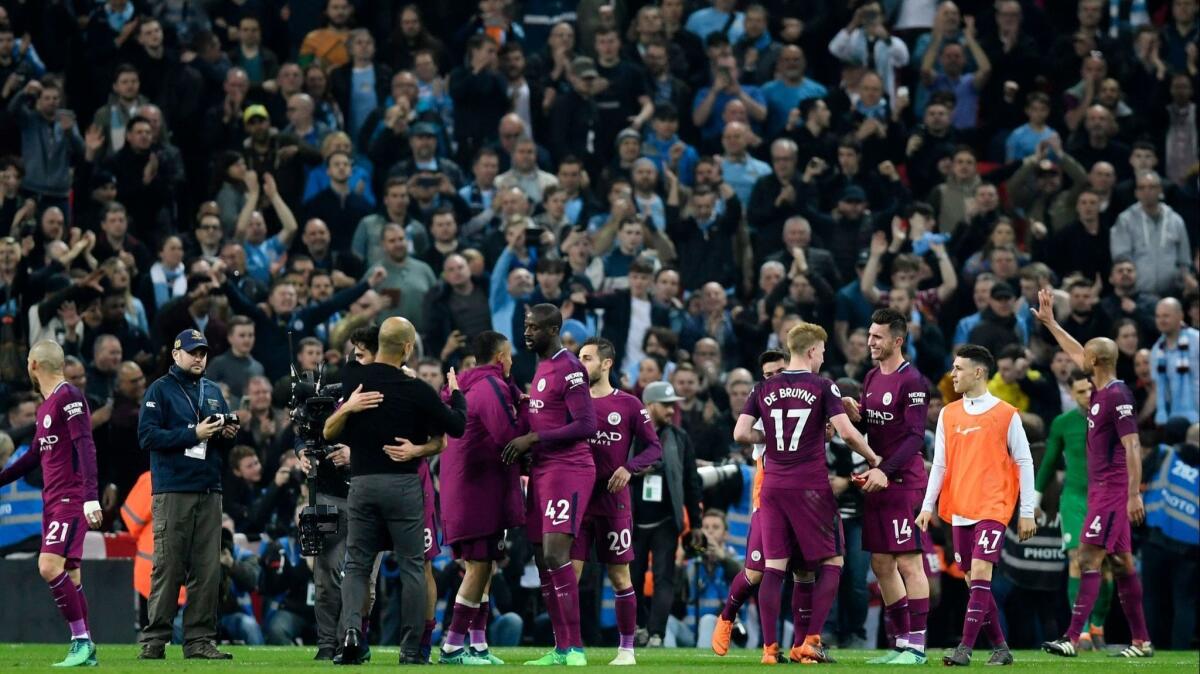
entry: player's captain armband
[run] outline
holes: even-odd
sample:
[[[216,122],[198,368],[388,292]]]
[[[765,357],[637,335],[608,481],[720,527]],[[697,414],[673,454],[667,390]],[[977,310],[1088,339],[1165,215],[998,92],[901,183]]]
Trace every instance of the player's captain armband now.
[[[908,402],[909,406],[918,406],[926,404],[927,393],[923,391],[913,391],[908,393]]]
[[[583,372],[569,372],[564,378],[568,388],[573,389],[585,384],[586,382]]]
[[[1114,407],[1118,414],[1118,417],[1122,419],[1129,417],[1133,415],[1133,406],[1130,404],[1122,404]]]
[[[82,401],[72,401],[63,406],[62,410],[67,416],[67,420],[73,419],[73,418],[82,414],[84,410]]]

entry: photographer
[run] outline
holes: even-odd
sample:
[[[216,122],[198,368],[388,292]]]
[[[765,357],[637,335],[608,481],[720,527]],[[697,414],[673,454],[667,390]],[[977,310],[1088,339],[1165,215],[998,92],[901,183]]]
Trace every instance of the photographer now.
[[[294,511],[299,498],[299,488],[305,477],[294,457],[286,456],[270,481],[264,484],[262,463],[254,448],[244,445],[238,445],[231,450],[228,459],[232,476],[226,483],[223,496],[224,511],[233,519],[237,531],[255,539],[264,533],[274,537],[286,533],[290,514]]]
[[[355,450],[351,454],[352,479],[348,498],[347,552],[342,590],[342,663],[359,663],[365,641],[361,632],[362,610],[368,591],[368,579],[376,553],[383,547],[381,537],[385,528],[393,543],[402,590],[401,607],[401,665],[422,663],[419,653],[425,618],[426,582],[424,572],[424,492],[418,472],[420,459],[397,461],[385,454],[384,446],[405,440],[422,444],[441,432],[460,438],[466,426],[465,401],[453,370],[449,372],[450,407],[443,405],[429,385],[399,370],[415,349],[416,331],[412,323],[400,316],[386,319],[379,331],[379,350],[374,363],[344,371],[343,384],[351,396],[323,425],[326,440],[340,439]]]
[[[188,601],[184,616],[184,657],[191,659],[232,659],[232,655],[216,650],[216,619],[220,588],[221,450],[208,444],[224,444],[236,434],[237,425],[215,383],[203,377],[209,353],[208,342],[200,331],[186,329],[175,338],[171,354],[174,362],[168,373],[149,386],[144,398],[138,431],[140,448],[151,451],[152,509],[162,534],[155,539],[148,622],[141,636],[142,649],[138,659],[160,660],[165,658],[165,645],[171,637],[180,585],[187,581]]]

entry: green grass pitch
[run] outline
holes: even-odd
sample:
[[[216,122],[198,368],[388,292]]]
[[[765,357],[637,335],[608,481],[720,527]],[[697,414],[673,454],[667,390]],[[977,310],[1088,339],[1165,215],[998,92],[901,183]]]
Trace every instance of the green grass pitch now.
[[[235,655],[234,661],[220,662],[184,661],[179,646],[168,647],[166,662],[141,662],[136,659],[138,647],[130,644],[110,645],[100,644],[98,655],[101,669],[111,672],[215,672],[236,671],[262,673],[330,670],[331,663],[311,660],[316,649],[293,647],[221,647]],[[1015,668],[1031,672],[1073,672],[1095,674],[1114,672],[1163,672],[1195,674],[1200,671],[1200,653],[1193,651],[1160,652],[1151,660],[1130,661],[1088,653],[1074,659],[1063,659],[1032,651],[1017,651]],[[678,649],[643,649],[638,652],[637,672],[678,673],[699,670],[712,672],[761,670],[757,652],[735,650],[727,657],[719,658],[706,651]],[[65,644],[0,644],[0,673],[20,669],[41,669],[62,659],[68,649]],[[864,665],[865,660],[880,654],[874,651],[834,651],[838,663],[821,669],[844,672],[897,670],[893,668]],[[370,669],[395,668],[398,656],[397,648],[372,648],[373,660],[366,667]],[[506,648],[493,651],[508,663],[518,663],[541,655],[544,650],[525,648]],[[604,667],[616,652],[614,648],[588,649],[590,667]],[[973,667],[983,667],[990,651],[979,648]],[[934,649],[929,667],[940,667],[941,649]],[[518,668],[507,664],[503,669],[510,670]]]

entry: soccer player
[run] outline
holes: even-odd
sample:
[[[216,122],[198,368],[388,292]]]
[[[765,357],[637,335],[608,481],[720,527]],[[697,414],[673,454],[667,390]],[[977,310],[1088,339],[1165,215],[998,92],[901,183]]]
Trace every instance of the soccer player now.
[[[922,507],[915,524],[926,532],[935,506],[942,520],[952,524],[955,559],[965,574],[970,589],[961,642],[952,653],[942,657],[945,666],[968,666],[979,631],[986,626],[994,649],[988,665],[1010,665],[1013,660],[1000,625],[998,610],[990,588],[993,568],[1000,558],[1006,527],[1020,496],[1019,538],[1025,541],[1037,531],[1034,516],[1034,471],[1028,441],[1017,409],[988,392],[987,383],[995,364],[991,353],[981,346],[966,344],[956,351],[951,374],[954,390],[964,397],[944,407],[938,419],[935,435],[935,454]]]
[[[731,583],[729,593],[713,632],[711,647],[715,654],[722,656],[727,654],[737,614],[761,581],[765,565],[762,550],[761,527],[758,523],[759,497],[764,476],[763,461],[766,444],[753,444],[752,455],[756,463],[756,469],[752,484],[751,502],[752,512],[748,534],[744,569]],[[799,603],[806,603],[805,609],[810,609],[813,580],[806,574],[804,582],[794,578],[793,595],[793,609],[794,641],[803,639],[803,631],[799,626],[802,619],[807,620],[807,612],[801,617]],[[760,354],[759,360],[763,381],[770,378],[787,367],[789,357],[781,351],[769,350]],[[753,427],[761,432],[763,427],[760,419]],[[807,603],[803,598],[806,593]]]
[[[479,365],[460,375],[459,384],[467,399],[467,427],[461,439],[451,439],[441,459],[440,475],[442,516],[445,540],[452,548],[455,558],[465,562],[465,571],[438,662],[445,664],[505,664],[487,650],[486,630],[490,616],[489,589],[496,562],[505,556],[505,529],[524,524],[524,505],[521,498],[519,466],[503,464],[500,459],[501,451],[508,441],[523,433],[524,416],[516,414],[522,393],[511,380],[512,344],[499,332],[485,331],[474,337],[471,348]]]
[[[588,375],[597,428],[590,444],[596,468],[596,481],[577,536],[571,549],[577,580],[594,545],[598,560],[606,565],[614,591],[619,643],[617,655],[610,665],[635,665],[634,642],[637,625],[637,603],[628,565],[634,558],[632,546],[632,506],[628,483],[632,476],[650,467],[662,457],[662,447],[649,413],[637,397],[615,389],[611,383],[611,373],[615,358],[615,347],[610,341],[602,338],[589,338],[581,348],[578,356]],[[640,441],[641,451],[630,459],[630,451],[635,438]]]
[[[44,339],[30,348],[27,363],[29,377],[44,399],[36,411],[36,428],[30,449],[0,474],[0,487],[13,482],[40,465],[43,477],[43,539],[38,560],[40,574],[49,586],[57,607],[71,629],[72,641],[67,657],[55,667],[96,666],[97,650],[90,637],[87,625],[87,602],[83,592],[80,568],[85,528],[98,529],[102,522],[102,512],[97,497],[96,453],[91,432],[90,414],[84,394],[65,380],[63,374],[64,352],[57,343]]]
[[[1093,388],[1090,379],[1080,371],[1071,374],[1070,393],[1077,406],[1052,420],[1046,443],[1047,449],[1036,476],[1037,501],[1039,505],[1046,485],[1060,468],[1065,467],[1065,478],[1058,505],[1064,551],[1068,557],[1068,604],[1074,607],[1081,579],[1079,560],[1080,537],[1087,508],[1087,460],[1086,455],[1087,413]],[[1098,597],[1088,622],[1080,633],[1079,650],[1104,650],[1103,626],[1109,609],[1112,590],[1111,570],[1103,578]]]
[[[1034,313],[1059,344],[1094,382],[1087,415],[1088,425],[1086,442],[1088,487],[1087,510],[1081,531],[1079,556],[1081,572],[1080,586],[1067,633],[1058,639],[1044,643],[1042,648],[1048,653],[1068,657],[1076,656],[1081,632],[1099,593],[1101,581],[1101,566],[1106,556],[1112,565],[1118,593],[1129,625],[1133,644],[1113,656],[1132,658],[1152,657],[1153,653],[1142,605],[1143,592],[1131,552],[1130,522],[1140,524],[1146,514],[1140,492],[1141,454],[1133,396],[1127,385],[1116,378],[1115,370],[1118,353],[1115,342],[1107,338],[1093,338],[1083,347],[1057,323],[1053,313],[1053,295],[1047,290],[1039,291],[1039,305]]]
[[[511,464],[533,448],[526,508],[527,538],[533,543],[541,577],[541,587],[556,638],[556,648],[541,658],[524,664],[586,666],[580,629],[578,581],[570,558],[570,550],[587,507],[596,477],[596,471],[589,442],[596,430],[595,410],[587,385],[587,373],[576,356],[561,345],[562,314],[557,306],[544,303],[532,306],[526,313],[525,345],[539,356],[528,403],[530,432],[513,439],[505,447],[502,459]]]
[[[837,384],[816,374],[823,362],[827,333],[818,325],[802,322],[788,331],[789,368],[755,386],[734,428],[734,441],[745,444],[765,443],[764,479],[760,494],[759,520],[766,566],[760,586],[759,602],[764,648],[762,664],[787,663],[787,658],[780,655],[776,627],[783,583],[790,559],[797,553],[818,568],[813,594],[812,611],[804,643],[791,649],[790,660],[805,663],[833,662],[821,644],[820,633],[837,593],[843,561],[844,542],[837,503],[829,483],[825,458],[826,424],[830,423],[854,451],[865,457],[871,468],[867,473],[863,491],[874,492],[887,487],[887,478],[877,467],[880,460],[846,416]],[[754,430],[755,422],[762,419],[764,431]]]
[[[926,624],[929,611],[929,586],[924,567],[922,534],[913,527],[927,483],[923,452],[925,424],[928,410],[928,386],[922,374],[902,356],[908,333],[906,316],[892,309],[880,309],[872,315],[868,333],[868,346],[871,358],[879,364],[866,374],[862,387],[861,414],[867,425],[867,440],[883,459],[879,467],[888,477],[888,490],[864,495],[863,549],[872,553],[871,561],[896,638],[895,649],[868,664],[918,665],[926,663],[925,646]]]

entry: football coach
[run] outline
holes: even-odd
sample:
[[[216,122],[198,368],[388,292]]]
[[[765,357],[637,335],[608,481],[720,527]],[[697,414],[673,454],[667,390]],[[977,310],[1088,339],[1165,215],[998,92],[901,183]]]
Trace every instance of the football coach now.
[[[442,433],[461,438],[466,426],[466,404],[452,369],[449,375],[450,407],[445,406],[430,386],[400,370],[416,348],[416,331],[411,322],[399,316],[386,319],[379,330],[379,349],[374,363],[344,370],[343,390],[346,394],[380,392],[382,399],[377,406],[359,411],[335,412],[324,426],[325,439],[351,446],[351,480],[348,498],[348,526],[340,624],[342,639],[341,664],[360,664],[364,644],[361,629],[362,611],[375,556],[390,534],[396,558],[401,589],[401,645],[400,664],[425,664],[419,653],[425,617],[426,587],[424,572],[424,492],[418,470],[421,459],[397,460],[389,457],[383,448],[404,438],[417,446]]]
[[[180,333],[174,340],[172,354],[174,363],[166,374],[151,384],[145,393],[139,419],[138,432],[140,448],[150,451],[154,534],[154,555],[147,623],[142,632],[140,659],[164,659],[166,643],[171,639],[180,585],[187,581],[187,604],[184,614],[184,657],[188,659],[230,660],[233,655],[216,650],[217,616],[221,575],[220,560],[222,500],[222,452],[213,444],[230,441],[237,431],[236,424],[212,416],[230,413],[217,384],[203,377],[210,349],[202,332],[190,329]]]

